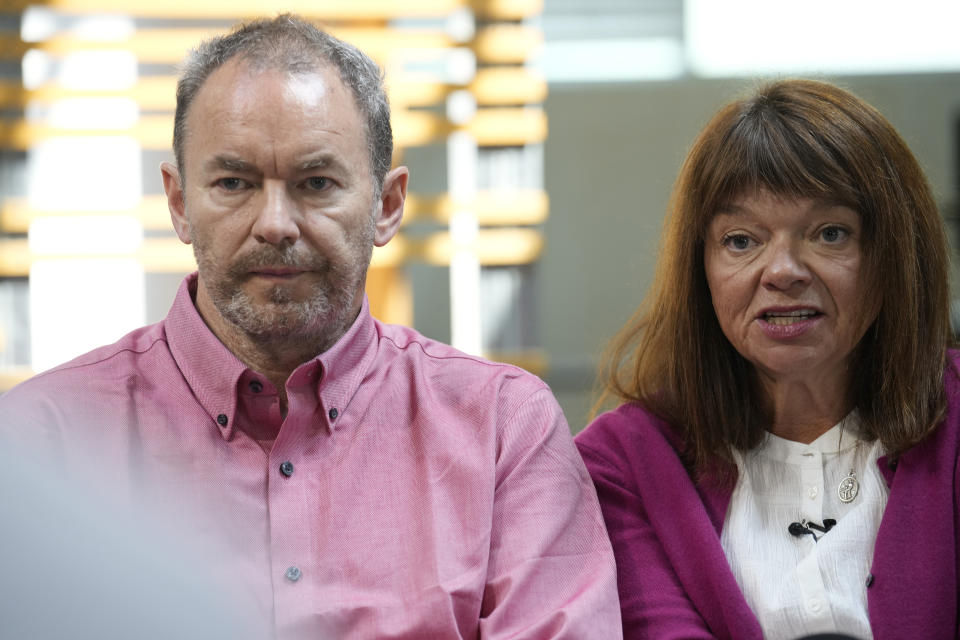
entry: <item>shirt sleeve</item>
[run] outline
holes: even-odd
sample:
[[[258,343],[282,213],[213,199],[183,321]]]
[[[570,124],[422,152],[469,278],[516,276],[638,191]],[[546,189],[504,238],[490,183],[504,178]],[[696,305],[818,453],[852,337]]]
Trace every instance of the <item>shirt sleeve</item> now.
[[[0,447],[25,449],[53,457],[62,447],[60,426],[64,421],[63,412],[54,399],[65,395],[61,390],[48,385],[49,376],[33,378],[0,395]]]
[[[592,483],[574,445],[565,418],[548,388],[535,391],[501,427],[487,578],[481,610],[480,637],[486,639],[512,638],[561,639],[613,639],[622,638],[613,554]]]
[[[631,486],[629,470],[622,472],[617,463],[609,460],[579,438],[577,445],[595,485],[616,558],[624,637],[628,639],[651,638],[660,640],[673,639],[699,639],[714,638],[678,578],[651,522],[643,502],[638,494]],[[677,513],[675,517],[682,518],[683,513]]]

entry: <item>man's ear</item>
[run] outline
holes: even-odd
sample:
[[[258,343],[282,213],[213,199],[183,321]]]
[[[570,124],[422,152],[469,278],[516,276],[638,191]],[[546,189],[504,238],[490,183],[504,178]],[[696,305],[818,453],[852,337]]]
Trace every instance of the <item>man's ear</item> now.
[[[390,170],[384,178],[378,215],[375,221],[375,232],[374,245],[380,247],[388,243],[397,232],[401,224],[409,174],[409,170],[404,165]]]
[[[185,211],[185,203],[182,182],[177,166],[169,162],[162,162],[160,167],[164,189],[166,196],[173,226],[180,240],[188,245],[191,241],[190,228]]]

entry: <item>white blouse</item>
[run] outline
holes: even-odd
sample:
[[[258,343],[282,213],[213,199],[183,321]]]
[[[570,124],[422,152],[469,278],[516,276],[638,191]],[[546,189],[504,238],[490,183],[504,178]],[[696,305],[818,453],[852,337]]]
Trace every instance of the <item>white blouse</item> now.
[[[761,445],[749,452],[734,452],[739,474],[721,534],[721,545],[748,604],[758,618],[766,639],[795,638],[808,634],[839,631],[861,638],[872,638],[868,617],[866,582],[870,569],[876,536],[888,497],[888,489],[875,462],[883,454],[879,441],[863,442],[856,436],[859,423],[854,413],[809,444],[794,442],[769,434]],[[812,534],[792,535],[788,530],[792,522],[824,524],[824,518],[836,520],[836,525],[825,534],[807,525]],[[854,474],[859,487],[855,497],[848,502],[841,501],[837,490],[846,476]]]

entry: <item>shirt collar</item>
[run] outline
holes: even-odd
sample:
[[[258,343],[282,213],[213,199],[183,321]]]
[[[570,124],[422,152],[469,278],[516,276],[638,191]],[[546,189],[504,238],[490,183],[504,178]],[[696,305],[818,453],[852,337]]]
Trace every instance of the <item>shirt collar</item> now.
[[[194,394],[225,438],[229,439],[233,432],[237,401],[237,387],[239,379],[247,369],[246,365],[224,346],[207,326],[194,305],[197,277],[196,271],[183,280],[171,308],[164,322],[164,328],[171,353],[181,372]]]
[[[331,431],[335,430],[338,424],[342,424],[345,411],[349,408],[350,403],[373,364],[377,355],[379,330],[376,322],[370,314],[368,297],[364,295],[360,312],[348,331],[329,349],[317,357],[320,363],[321,374],[317,389],[318,396],[324,409],[323,418]]]
[[[248,367],[233,354],[209,329],[194,305],[197,282],[197,272],[184,278],[164,325],[170,350],[181,372],[194,394],[226,439],[232,437],[237,406],[237,388]],[[364,294],[360,312],[350,328],[330,349],[298,367],[290,376],[288,388],[303,384],[314,385],[323,410],[321,416],[331,433],[339,423],[376,357],[378,328],[369,311],[369,301]]]
[[[769,432],[765,436],[764,441],[756,451],[763,456],[787,462],[795,461],[809,451],[817,451],[822,454],[838,454],[853,449],[861,439],[859,414],[854,410],[843,419],[810,443],[797,442],[785,439]]]

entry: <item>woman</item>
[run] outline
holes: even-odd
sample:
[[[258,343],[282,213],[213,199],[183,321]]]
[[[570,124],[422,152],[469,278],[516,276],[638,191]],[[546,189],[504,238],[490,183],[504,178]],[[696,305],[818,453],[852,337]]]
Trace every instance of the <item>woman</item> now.
[[[778,81],[721,110],[696,139],[675,186],[653,291],[613,344],[606,360],[606,395],[624,403],[597,418],[577,439],[596,485],[618,562],[620,596],[626,638],[791,638],[834,631],[858,637],[957,638],[960,398],[949,324],[948,254],[941,221],[924,174],[901,138],[876,110],[845,91],[819,81]]]

